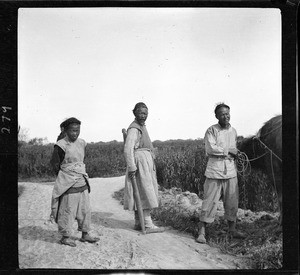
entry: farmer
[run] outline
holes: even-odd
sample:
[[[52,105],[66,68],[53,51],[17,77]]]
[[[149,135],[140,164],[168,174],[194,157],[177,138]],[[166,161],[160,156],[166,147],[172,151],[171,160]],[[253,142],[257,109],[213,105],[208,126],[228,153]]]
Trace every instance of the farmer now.
[[[155,156],[153,150],[153,146],[147,131],[145,124],[148,114],[148,108],[144,103],[140,102],[135,105],[133,112],[135,119],[129,126],[127,132],[127,136],[124,148],[124,153],[127,165],[126,177],[125,180],[124,203],[124,209],[129,210],[135,210],[135,223],[134,230],[141,230],[141,225],[139,219],[138,212],[135,206],[132,183],[133,178],[135,177],[137,184],[142,206],[145,226],[146,230],[155,230],[155,232],[161,232],[165,230],[154,225],[150,213],[151,209],[158,207],[158,185],[156,175],[156,170],[154,160]]]
[[[217,206],[222,193],[225,214],[224,217],[228,222],[228,233],[231,237],[238,238],[244,238],[245,236],[236,230],[236,223],[238,207],[238,195],[239,197],[237,174],[236,166],[234,160],[238,152],[236,146],[237,136],[237,132],[230,124],[230,107],[223,103],[221,103],[216,106],[214,110],[218,123],[208,128],[204,138],[206,154],[208,155],[208,161],[205,173],[206,179],[204,185],[204,198],[200,215],[199,230],[199,235],[196,241],[200,243],[206,243],[205,232],[207,223],[211,223],[214,221],[217,210]]]
[[[51,161],[53,168],[57,175],[52,195],[51,216],[58,225],[58,230],[62,236],[60,243],[74,247],[76,246],[75,242],[70,238],[72,233],[72,226],[75,219],[77,220],[78,226],[78,230],[83,232],[80,241],[94,243],[100,239],[91,237],[88,233],[90,229],[91,217],[91,213],[89,197],[90,188],[88,180],[88,176],[85,170],[85,164],[83,163],[85,152],[86,142],[78,137],[80,133],[80,128],[81,122],[77,119],[73,117],[64,121],[60,126],[63,127],[65,133],[65,137],[57,141],[55,145]]]

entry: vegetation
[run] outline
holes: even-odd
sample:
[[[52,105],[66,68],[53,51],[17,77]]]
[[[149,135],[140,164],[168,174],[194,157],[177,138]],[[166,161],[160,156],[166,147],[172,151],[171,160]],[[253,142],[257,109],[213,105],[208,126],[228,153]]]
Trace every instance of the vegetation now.
[[[115,141],[106,143],[102,142],[96,143],[90,143],[87,145],[85,162],[88,174],[91,178],[96,177],[111,177],[124,175],[126,170],[125,160],[123,154],[123,143]],[[55,179],[55,175],[50,164],[50,161],[54,144],[48,144],[44,145],[40,143],[34,142],[35,141],[39,141],[38,139],[32,142],[19,142],[18,159],[18,172],[19,180],[40,179],[53,181]]]
[[[124,175],[126,171],[126,167],[125,160],[123,154],[123,142],[112,141],[112,142],[105,143],[103,142],[88,144],[86,150],[86,155],[85,162],[88,175],[92,178],[97,177],[111,177]]]
[[[43,178],[54,179],[55,176],[50,165],[50,161],[53,148],[53,145],[50,144],[46,145],[39,145],[35,144],[23,143],[20,147],[19,143],[18,158],[18,176],[20,180],[27,179],[32,179],[37,178],[35,179]]]
[[[204,147],[203,140],[199,139],[200,140],[188,140],[186,141],[178,140],[162,142],[153,142],[158,151],[158,155],[156,159],[157,177],[159,185],[165,188],[170,188],[175,187],[179,188],[183,191],[189,191],[197,194],[202,200],[203,196],[203,187],[205,180],[204,174],[206,169],[207,159]],[[262,210],[269,211],[276,211],[277,207],[277,198],[272,186],[272,184],[267,178],[267,176],[260,171],[253,169],[250,173],[243,175],[245,174],[238,174],[240,198],[240,208],[249,209],[253,211],[258,211]]]
[[[203,186],[205,179],[204,173],[207,161],[202,138],[197,140],[171,140],[163,142],[158,141],[153,142],[157,154],[156,161],[157,177],[159,185],[168,189],[174,187],[181,188],[182,191],[189,191],[195,193],[201,198],[203,197]],[[55,178],[50,162],[54,144],[43,144],[42,140],[37,138],[27,142],[19,142],[18,161],[18,172],[19,180],[27,180],[37,179],[45,181],[53,181]],[[86,150],[86,154],[85,163],[89,177],[111,177],[124,175],[126,171],[126,166],[123,154],[123,142],[112,141],[108,142],[88,143]],[[277,207],[277,200],[271,184],[263,173],[253,170],[248,176],[239,175],[240,195],[240,207],[246,209],[257,211],[263,210],[268,211],[275,211]]]
[[[158,154],[156,161],[158,183],[165,188],[178,187],[185,191],[187,190],[199,194],[203,193],[203,184],[205,180],[204,174],[207,160],[204,149],[203,140],[189,140],[185,141],[181,140],[177,140],[162,142],[154,142],[154,146],[157,148]]]

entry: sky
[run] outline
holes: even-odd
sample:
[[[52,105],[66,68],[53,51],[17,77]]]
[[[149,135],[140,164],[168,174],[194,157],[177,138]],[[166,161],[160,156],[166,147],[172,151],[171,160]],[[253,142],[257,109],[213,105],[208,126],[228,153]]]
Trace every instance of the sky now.
[[[224,102],[231,107],[231,124],[241,136],[255,135],[267,120],[282,112],[281,61],[281,15],[279,9],[263,8],[106,8],[20,8],[18,16],[18,122],[21,128],[27,130],[28,138],[46,138],[51,143],[55,142],[60,131],[59,124],[68,117],[75,117],[82,121],[80,137],[89,142],[110,141],[115,140],[122,141],[122,128],[127,128],[134,118],[132,111],[136,103],[142,101],[148,106],[149,114],[146,124],[151,140],[188,139],[203,138],[207,128],[218,121],[213,113],[217,103]]]

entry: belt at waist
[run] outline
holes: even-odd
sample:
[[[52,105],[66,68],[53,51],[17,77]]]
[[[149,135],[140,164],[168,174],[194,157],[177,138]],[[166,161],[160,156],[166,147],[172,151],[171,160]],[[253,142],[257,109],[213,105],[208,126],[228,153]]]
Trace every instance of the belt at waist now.
[[[221,156],[213,155],[209,155],[209,158],[219,159],[222,160],[227,160],[225,159],[229,160],[233,160],[233,158],[226,156],[219,155]]]
[[[66,194],[77,193],[82,192],[87,189],[88,189],[88,185],[86,183],[84,186],[80,187],[72,187],[67,190],[64,194],[64,195]]]
[[[147,148],[138,148],[134,150],[137,151],[147,151],[151,152],[151,149]]]

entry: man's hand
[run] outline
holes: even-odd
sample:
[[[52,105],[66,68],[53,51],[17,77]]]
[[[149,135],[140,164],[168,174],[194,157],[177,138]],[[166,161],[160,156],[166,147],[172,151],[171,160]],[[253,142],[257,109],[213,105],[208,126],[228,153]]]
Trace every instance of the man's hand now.
[[[129,171],[128,174],[129,178],[131,179],[135,177],[136,171],[137,170],[133,171]]]
[[[232,155],[233,157],[237,157],[235,156],[239,153],[238,152],[237,148],[229,148],[228,150],[228,154]]]

